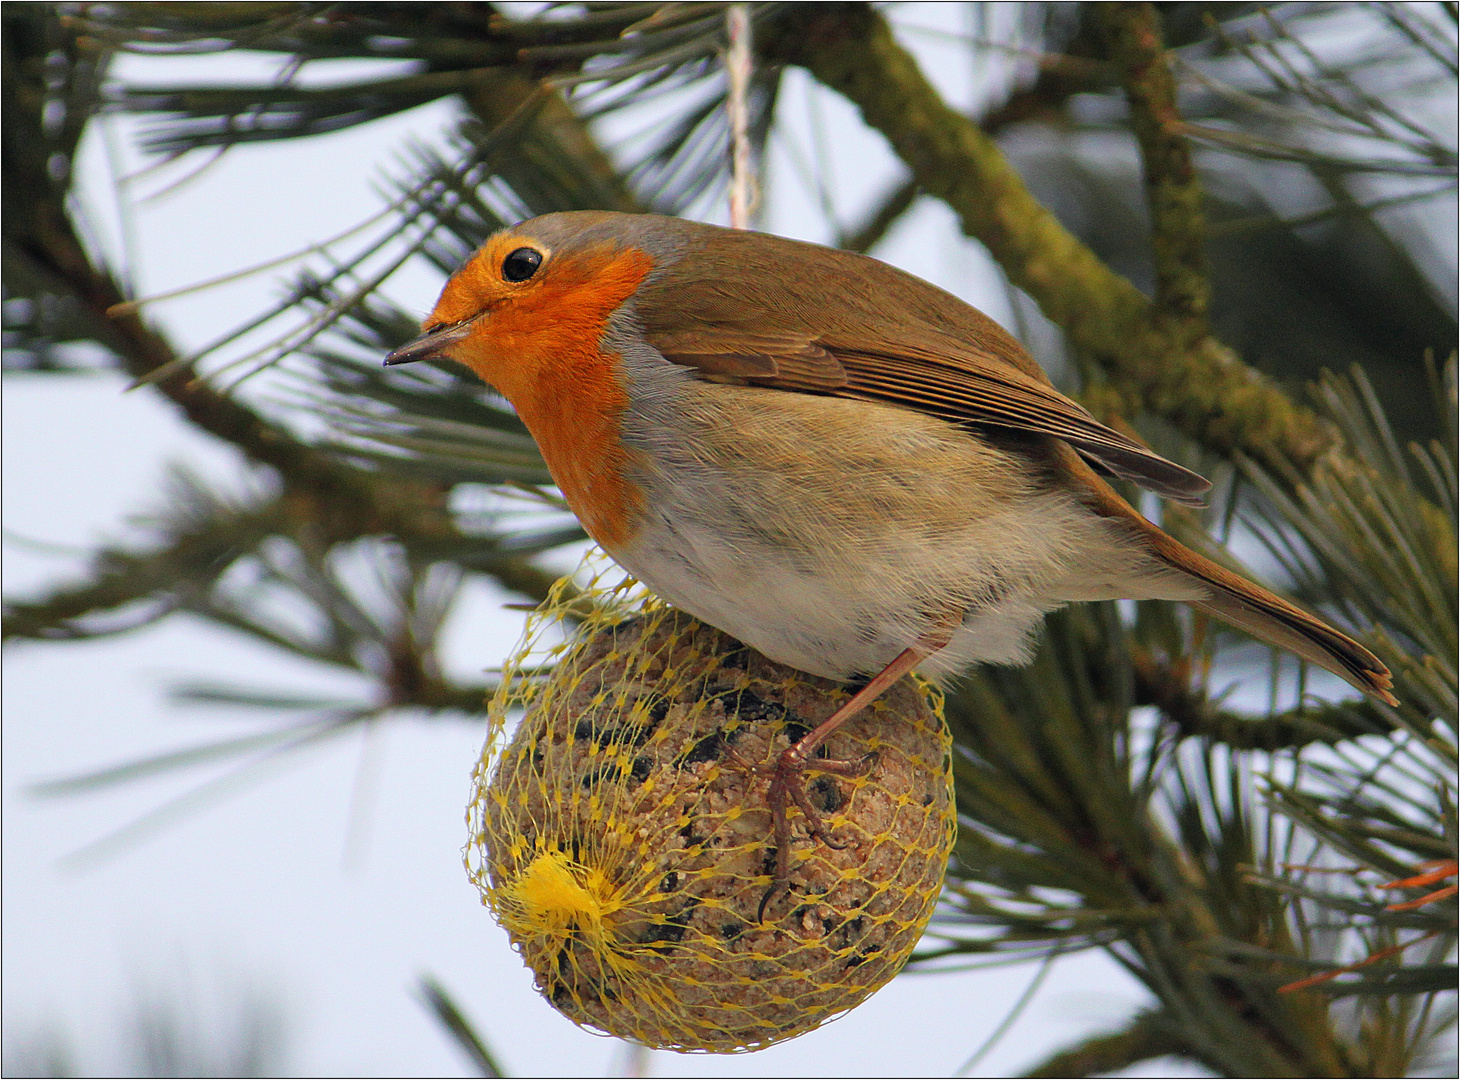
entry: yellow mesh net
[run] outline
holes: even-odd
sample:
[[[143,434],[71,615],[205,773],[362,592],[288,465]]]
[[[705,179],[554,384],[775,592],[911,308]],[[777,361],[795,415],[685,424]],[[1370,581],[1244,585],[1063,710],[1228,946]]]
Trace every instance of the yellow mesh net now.
[[[575,1022],[655,1048],[725,1052],[758,1049],[808,1031],[860,1003],[901,969],[932,915],[956,831],[951,782],[951,746],[936,688],[906,678],[831,736],[826,757],[867,760],[861,776],[808,772],[807,790],[839,850],[812,838],[794,806],[790,889],[756,915],[773,877],[774,847],[763,767],[848,699],[848,688],[771,662],[728,636],[666,605],[600,563],[585,592],[565,578],[534,616],[490,707],[491,733],[474,777],[466,860],[469,873],[551,1003]],[[507,720],[523,716],[508,741]]]

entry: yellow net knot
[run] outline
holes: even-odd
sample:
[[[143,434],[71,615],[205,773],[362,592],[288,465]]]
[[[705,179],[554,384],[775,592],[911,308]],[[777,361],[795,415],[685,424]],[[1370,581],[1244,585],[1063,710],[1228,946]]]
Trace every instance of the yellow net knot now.
[[[499,917],[504,927],[515,936],[537,933],[559,933],[570,927],[599,926],[605,913],[617,906],[612,884],[600,870],[574,864],[562,851],[548,851],[537,855],[518,878],[498,891]]]

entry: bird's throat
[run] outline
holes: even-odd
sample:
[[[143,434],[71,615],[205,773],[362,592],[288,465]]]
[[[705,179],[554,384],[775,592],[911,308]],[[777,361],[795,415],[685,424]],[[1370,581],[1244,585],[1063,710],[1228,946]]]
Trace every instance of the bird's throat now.
[[[621,417],[629,402],[621,387],[614,386],[612,394],[597,384],[580,385],[546,394],[517,410],[537,443],[549,470],[568,503],[591,537],[611,552],[631,540],[644,509],[643,493],[628,477],[630,452],[621,440]]]
[[[482,336],[460,351],[460,357],[509,399],[539,446],[550,473],[589,534],[611,551],[630,541],[644,508],[644,496],[629,478],[629,453],[621,438],[622,418],[630,403],[620,356],[602,345],[611,315],[633,294],[654,264],[647,254],[635,249],[598,249],[578,254],[557,267],[554,279],[537,292],[493,311],[483,322]]]

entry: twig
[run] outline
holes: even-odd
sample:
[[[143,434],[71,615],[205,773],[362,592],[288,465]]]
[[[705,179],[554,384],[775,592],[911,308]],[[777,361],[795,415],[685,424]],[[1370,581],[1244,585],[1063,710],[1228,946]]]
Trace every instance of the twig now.
[[[884,238],[893,226],[912,205],[921,192],[916,181],[907,178],[885,195],[863,224],[842,235],[836,245],[851,252],[865,253]]]

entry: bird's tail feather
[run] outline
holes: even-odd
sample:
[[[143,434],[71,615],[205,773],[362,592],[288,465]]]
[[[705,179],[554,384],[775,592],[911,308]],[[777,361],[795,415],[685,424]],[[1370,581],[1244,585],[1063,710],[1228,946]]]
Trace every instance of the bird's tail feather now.
[[[1391,692],[1392,678],[1388,669],[1373,653],[1346,635],[1280,597],[1225,570],[1186,548],[1186,563],[1194,559],[1206,564],[1199,576],[1209,592],[1206,600],[1194,603],[1200,609],[1271,644],[1277,645],[1345,679],[1357,688],[1392,705],[1399,704]],[[1190,573],[1188,566],[1180,567]]]
[[[1189,600],[1195,607],[1268,643],[1279,646],[1335,674],[1366,693],[1392,705],[1399,704],[1391,691],[1393,677],[1385,665],[1364,646],[1288,601],[1234,573],[1185,546],[1142,517],[1072,451],[1062,461],[1068,470],[1079,473],[1092,498],[1091,508],[1106,517],[1122,520],[1140,533],[1151,555],[1195,584],[1202,594]]]

